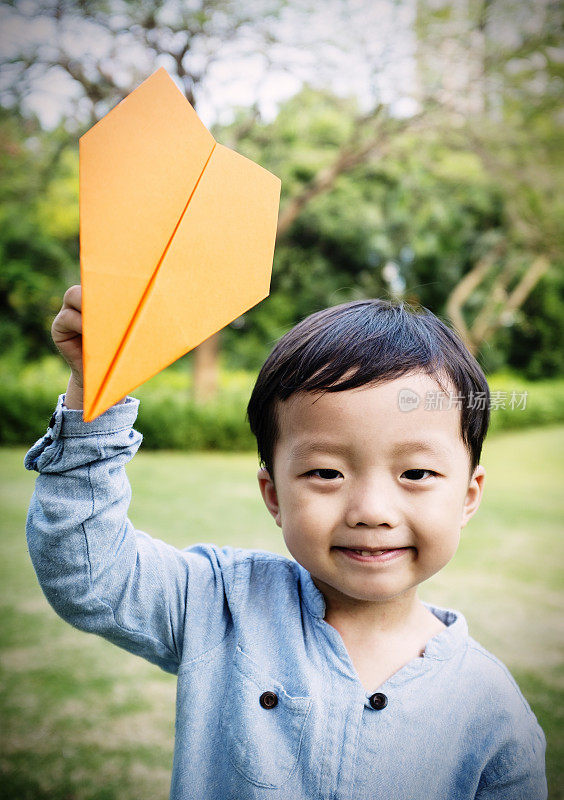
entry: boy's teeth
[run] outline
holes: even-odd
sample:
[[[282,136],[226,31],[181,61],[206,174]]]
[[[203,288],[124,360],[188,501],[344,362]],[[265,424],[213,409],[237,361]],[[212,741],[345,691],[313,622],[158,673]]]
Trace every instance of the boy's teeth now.
[[[357,550],[358,553],[364,556],[378,555],[382,553],[386,551],[382,550]]]

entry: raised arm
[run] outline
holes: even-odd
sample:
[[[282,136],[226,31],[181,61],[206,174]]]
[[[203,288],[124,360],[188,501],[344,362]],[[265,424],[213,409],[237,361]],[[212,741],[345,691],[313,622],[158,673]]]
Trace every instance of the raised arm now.
[[[176,672],[186,646],[194,658],[217,644],[231,631],[227,598],[232,552],[204,545],[181,551],[134,528],[127,516],[131,493],[124,467],[140,446],[142,436],[132,429],[139,401],[128,398],[89,424],[82,421],[82,377],[80,287],[72,287],[65,295],[64,305],[53,324],[53,339],[72,369],[67,394],[61,397],[46,434],[26,455],[26,467],[40,472],[30,506],[27,525],[28,543],[33,564],[48,601],[65,620],[84,630],[94,632],[170,671]]]

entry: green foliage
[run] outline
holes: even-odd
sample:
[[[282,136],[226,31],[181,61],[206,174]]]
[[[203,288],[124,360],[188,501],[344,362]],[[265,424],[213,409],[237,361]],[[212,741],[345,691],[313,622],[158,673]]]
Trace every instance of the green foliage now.
[[[521,371],[529,380],[537,380],[542,377],[550,377],[564,374],[564,349],[562,345],[564,339],[564,270],[553,269],[535,288],[522,308],[507,345],[507,363],[516,370]]]
[[[60,359],[54,357],[46,358],[22,368],[15,360],[4,357],[0,363],[0,374],[2,378],[0,385],[0,441],[6,444],[29,443],[43,435],[53,410],[56,394],[65,390],[67,371]]]
[[[562,276],[562,195],[557,186],[562,167],[553,102],[528,104],[527,62],[540,41],[522,45],[523,76],[515,69],[507,79],[511,90],[499,110],[500,118],[479,114],[465,130],[444,114],[427,113],[426,124],[411,130],[382,110],[362,125],[357,102],[307,87],[285,103],[274,120],[268,123],[241,109],[232,124],[214,129],[216,137],[282,177],[282,209],[334,165],[338,156],[374,137],[375,152],[331,181],[328,190],[312,196],[285,235],[279,238],[275,252],[271,296],[227,328],[222,337],[225,366],[256,371],[278,337],[306,315],[327,306],[361,297],[400,295],[444,317],[447,298],[460,281],[496,244],[504,244],[504,261],[516,266],[509,292],[538,252],[546,252],[553,266],[526,301],[482,347],[479,358],[489,372],[509,367],[534,380],[564,375],[564,358],[560,344],[564,335],[564,280]],[[78,150],[63,129],[47,133],[14,112],[0,111],[0,167],[4,178],[0,191],[0,335],[4,350],[23,358],[38,358],[49,350],[49,327],[65,288],[78,280]],[[468,323],[474,321],[488,298],[497,296],[493,273],[474,290],[464,309]],[[559,67],[548,48],[546,56],[551,81],[559,80]],[[396,287],[385,276],[386,264],[397,271]],[[169,440],[185,439],[182,424]],[[143,6],[135,1],[127,12],[135,16]],[[494,68],[499,71],[510,57],[507,52]],[[180,413],[175,405],[166,412],[170,419]]]
[[[170,369],[159,375],[134,394],[141,399],[140,411],[136,427],[144,434],[144,446],[149,449],[215,450],[232,451],[254,449],[255,443],[246,420],[246,407],[252,383],[252,375],[237,372],[222,375],[220,396],[215,403],[205,406],[198,406],[191,400],[191,378],[185,371]],[[59,358],[46,358],[19,368],[14,361],[4,358],[0,363],[2,379],[0,386],[0,443],[7,444],[29,443],[43,435],[53,410],[57,394],[65,391],[68,374],[66,367]]]
[[[564,421],[564,379],[529,382],[525,380],[517,374],[501,373],[488,378],[492,394],[498,393],[500,407],[495,408],[495,403],[492,404],[490,432],[494,433],[505,430],[513,430],[555,424]],[[512,393],[516,393],[512,402]]]
[[[150,449],[245,451],[255,449],[256,445],[246,418],[246,407],[256,374],[243,371],[230,372],[223,370],[220,376],[220,390],[218,400],[204,406],[195,405],[191,396],[191,374],[186,368],[187,359],[161,373],[132,394],[141,400],[136,428],[144,435],[144,448]],[[28,444],[43,435],[53,410],[57,394],[65,391],[68,371],[60,358],[48,357],[23,367],[5,358],[0,361],[0,445]],[[564,379],[529,382],[516,374],[500,373],[489,378],[491,390],[499,393],[499,407],[492,411],[491,432],[555,424],[564,421]],[[512,403],[512,392],[516,395]]]
[[[222,398],[208,406],[197,406],[185,397],[175,395],[171,397],[153,397],[149,394],[142,402],[136,427],[143,433],[146,447],[152,449],[210,450],[233,451],[241,451],[253,449],[256,445],[245,418],[245,401],[233,399],[226,401]]]
[[[44,191],[37,199],[37,216],[38,224],[45,234],[62,242],[76,240],[79,229],[79,185],[78,176],[79,168],[78,149],[70,146],[60,153],[55,174],[49,180]]]
[[[237,150],[249,158],[258,162],[282,179],[282,203],[321,169],[329,166],[334,158],[336,150],[347,141],[353,131],[356,106],[355,101],[339,99],[327,92],[322,92],[306,87],[282,106],[274,122],[265,123],[258,119],[248,125],[248,116],[242,110],[231,125],[214,127],[214,134],[220,142],[230,146],[236,146]]]
[[[504,241],[508,257],[516,266],[514,281],[526,268],[532,257],[521,242],[510,243],[515,232],[509,206],[513,199],[498,175],[492,175],[479,153],[459,137],[449,146],[441,129],[431,126],[422,133],[393,134],[386,159],[368,159],[350,172],[339,175],[330,190],[309,201],[287,234],[278,240],[275,254],[271,297],[245,315],[223,335],[227,363],[256,370],[277,337],[303,317],[326,306],[362,297],[388,296],[391,290],[383,275],[383,267],[390,262],[397,268],[407,301],[420,303],[444,317],[446,300],[456,285],[484,254]],[[239,131],[238,149],[282,177],[282,205],[307,185],[318,170],[327,167],[350,138],[355,105],[308,88],[286,103],[273,123],[244,125],[244,116],[215,134],[228,143]],[[562,374],[563,366],[555,347],[564,317],[564,297],[556,286],[547,292],[544,278],[521,310],[484,347],[479,357],[489,371],[510,366],[535,379]],[[474,291],[466,310],[470,321],[474,319],[493,290],[494,273]],[[515,193],[531,194],[532,189],[521,181]]]
[[[7,351],[17,352],[20,356],[39,357],[50,347],[50,329],[53,317],[60,307],[65,287],[64,275],[72,270],[72,261],[67,250],[55,239],[47,236],[29,217],[15,213],[0,220],[0,260],[2,264],[0,275],[0,335],[3,347]]]
[[[50,349],[50,330],[52,319],[60,306],[64,290],[70,283],[78,281],[78,223],[76,154],[67,149],[69,139],[61,130],[45,135],[32,121],[25,121],[4,111],[0,113],[0,247],[0,337],[3,353],[12,353],[22,358],[38,358]]]

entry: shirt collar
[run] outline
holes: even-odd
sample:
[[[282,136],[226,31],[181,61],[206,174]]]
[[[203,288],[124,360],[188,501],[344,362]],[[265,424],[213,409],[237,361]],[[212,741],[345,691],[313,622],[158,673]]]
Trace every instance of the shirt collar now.
[[[428,603],[423,603],[446,627],[429,641],[425,650],[425,657],[437,660],[445,660],[451,658],[466,642],[468,635],[468,627],[464,616],[458,611],[435,606]],[[309,572],[299,564],[297,564],[302,598],[310,614],[315,618],[324,619],[326,606],[323,595],[315,585]]]
[[[427,603],[423,603],[446,627],[428,642],[424,654],[425,658],[432,658],[438,660],[445,660],[451,658],[461,647],[465,646],[468,636],[468,628],[467,623],[463,615],[458,611],[435,606]]]
[[[298,567],[301,593],[304,602],[308,610],[313,617],[323,619],[325,615],[326,606],[324,597],[320,591],[315,585],[310,573],[296,561]]]

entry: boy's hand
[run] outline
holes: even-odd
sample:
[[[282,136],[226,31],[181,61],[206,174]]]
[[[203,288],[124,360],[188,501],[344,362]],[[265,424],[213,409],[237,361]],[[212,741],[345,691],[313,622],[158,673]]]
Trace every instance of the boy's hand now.
[[[51,332],[53,340],[59,351],[71,369],[71,374],[65,398],[65,407],[73,409],[83,409],[83,378],[82,345],[81,287],[79,284],[69,288],[64,295],[63,306],[53,321]]]

